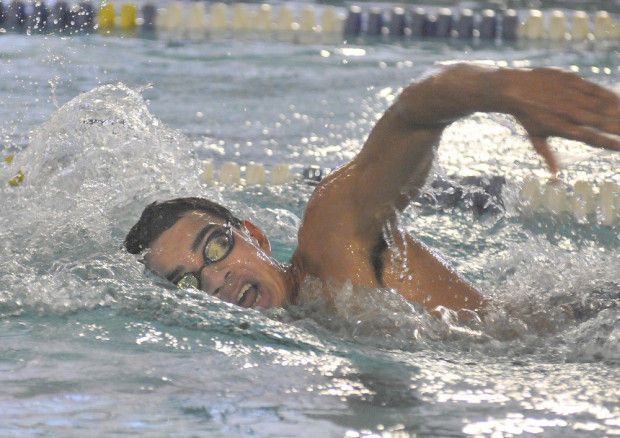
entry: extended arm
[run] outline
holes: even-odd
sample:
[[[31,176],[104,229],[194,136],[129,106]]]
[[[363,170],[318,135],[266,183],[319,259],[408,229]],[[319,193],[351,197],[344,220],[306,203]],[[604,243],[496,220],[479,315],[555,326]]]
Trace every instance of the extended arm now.
[[[620,100],[616,94],[580,78],[574,74],[552,69],[521,70],[490,68],[467,64],[458,64],[443,69],[438,73],[410,85],[377,123],[357,157],[332,177],[339,184],[330,184],[330,196],[343,196],[342,200],[350,209],[352,222],[365,231],[380,230],[396,210],[402,210],[417,193],[426,180],[433,158],[435,148],[445,127],[458,119],[476,112],[499,112],[511,114],[524,126],[535,148],[545,159],[552,172],[558,172],[557,162],[546,141],[549,136],[559,136],[584,142],[596,147],[620,150]]]
[[[620,100],[616,94],[571,74],[552,69],[521,70],[488,68],[466,64],[459,64],[445,68],[438,73],[410,85],[376,124],[359,154],[349,163],[327,177],[317,188],[308,205],[299,235],[298,259],[306,272],[323,279],[350,280],[360,285],[393,287],[412,301],[423,303],[429,310],[440,304],[455,309],[467,308],[474,310],[483,307],[483,298],[474,288],[447,267],[432,253],[408,237],[392,239],[395,252],[407,254],[406,263],[412,281],[403,280],[403,264],[388,266],[382,279],[378,277],[374,260],[386,229],[393,230],[398,212],[406,207],[425,182],[434,157],[435,148],[445,127],[460,118],[479,111],[510,113],[524,126],[535,148],[545,159],[552,172],[557,171],[557,162],[547,143],[548,136],[559,136],[586,142],[596,147],[620,151]]]

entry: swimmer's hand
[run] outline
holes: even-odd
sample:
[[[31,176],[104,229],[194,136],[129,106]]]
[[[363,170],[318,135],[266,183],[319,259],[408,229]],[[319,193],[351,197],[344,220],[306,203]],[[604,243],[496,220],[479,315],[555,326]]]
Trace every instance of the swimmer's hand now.
[[[556,136],[583,142],[595,147],[620,151],[620,97],[613,92],[581,78],[576,74],[548,68],[541,68],[532,70],[519,70],[501,69],[497,71],[496,86],[499,91],[496,104],[501,112],[512,114],[525,128],[536,151],[543,157],[551,172],[555,175],[559,170],[558,160],[547,142],[548,137]]]
[[[545,160],[551,172],[556,173],[559,169],[558,160],[546,141],[550,136],[557,136],[584,142],[592,146],[620,152],[620,97],[615,93],[581,78],[576,74],[550,68],[541,68],[530,70],[486,67],[472,64],[460,63],[445,67],[436,73],[413,83],[405,89],[393,108],[394,115],[391,130],[397,125],[397,120],[401,120],[409,130],[441,129],[458,119],[476,112],[498,112],[511,114],[524,126],[534,147]]]

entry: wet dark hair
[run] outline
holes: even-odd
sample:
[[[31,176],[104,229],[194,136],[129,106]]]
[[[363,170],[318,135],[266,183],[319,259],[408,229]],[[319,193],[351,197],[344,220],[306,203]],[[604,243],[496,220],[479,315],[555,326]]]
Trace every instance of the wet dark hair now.
[[[125,238],[124,243],[125,249],[130,253],[135,254],[139,254],[147,248],[165,231],[174,225],[182,216],[191,211],[195,211],[204,212],[224,220],[237,228],[241,228],[241,221],[228,209],[216,203],[203,198],[193,197],[179,198],[161,202],[153,202],[146,207],[137,223],[131,229]]]

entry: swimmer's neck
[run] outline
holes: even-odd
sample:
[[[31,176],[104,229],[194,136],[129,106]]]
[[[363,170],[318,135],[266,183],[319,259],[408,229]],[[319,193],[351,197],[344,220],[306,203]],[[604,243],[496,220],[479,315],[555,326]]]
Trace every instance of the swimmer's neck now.
[[[298,304],[300,287],[306,275],[303,268],[302,257],[301,258],[298,248],[293,255],[289,264],[284,266],[284,273],[288,296],[287,302],[294,305]]]

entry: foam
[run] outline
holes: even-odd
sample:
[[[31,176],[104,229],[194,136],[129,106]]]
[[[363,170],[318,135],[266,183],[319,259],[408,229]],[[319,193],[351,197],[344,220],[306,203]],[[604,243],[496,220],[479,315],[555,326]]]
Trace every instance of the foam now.
[[[120,84],[99,87],[74,99],[55,112],[48,120],[32,133],[29,147],[15,157],[11,165],[0,167],[0,176],[3,180],[17,169],[23,169],[26,175],[24,182],[18,189],[3,183],[1,190],[5,212],[0,219],[7,248],[0,257],[0,277],[6,291],[0,301],[12,309],[18,301],[27,308],[46,309],[61,311],[107,303],[111,298],[102,285],[123,270],[118,251],[129,217],[137,217],[141,208],[152,200],[197,192],[201,187],[188,141],[180,134],[166,127],[149,112],[139,92]]]

